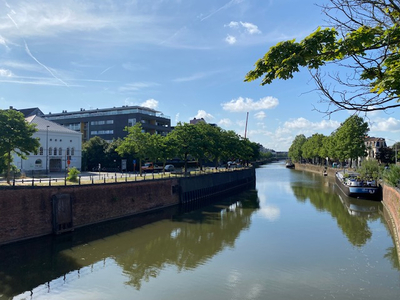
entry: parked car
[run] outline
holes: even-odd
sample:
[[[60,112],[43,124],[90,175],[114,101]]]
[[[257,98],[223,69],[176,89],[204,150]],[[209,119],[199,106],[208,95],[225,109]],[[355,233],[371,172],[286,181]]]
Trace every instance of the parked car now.
[[[145,163],[141,168],[143,173],[144,172],[158,172],[162,171],[162,167],[160,167],[156,164],[151,163],[153,162],[147,162],[149,163]]]
[[[167,171],[173,171],[175,169],[174,165],[170,164],[169,164],[165,166],[164,170]]]

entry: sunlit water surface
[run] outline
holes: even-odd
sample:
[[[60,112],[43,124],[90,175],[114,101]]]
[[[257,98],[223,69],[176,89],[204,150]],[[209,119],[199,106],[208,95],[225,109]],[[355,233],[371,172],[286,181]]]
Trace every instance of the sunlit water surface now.
[[[250,191],[192,212],[179,215],[176,209],[77,230],[71,234],[0,247],[0,299],[224,299],[400,299],[400,273],[397,251],[382,214],[382,205],[377,202],[350,199],[337,193],[332,179],[313,174],[286,169],[282,163],[274,163],[257,169],[257,191]]]

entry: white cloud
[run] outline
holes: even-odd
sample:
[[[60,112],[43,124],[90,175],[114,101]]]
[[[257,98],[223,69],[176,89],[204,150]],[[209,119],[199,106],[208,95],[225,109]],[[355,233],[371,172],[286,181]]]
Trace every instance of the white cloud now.
[[[198,112],[196,116],[194,117],[197,119],[201,119],[202,117],[205,121],[209,122],[215,119],[212,115],[203,110],[198,110]]]
[[[259,27],[251,23],[245,22],[240,22],[241,25],[246,29],[248,33],[252,35],[253,34],[259,34],[262,32],[257,28]]]
[[[266,118],[266,115],[264,111],[261,111],[257,113],[253,116],[257,119],[262,120]]]
[[[228,35],[225,39],[226,42],[231,45],[235,44],[237,41],[235,37],[230,35]]]
[[[255,102],[253,99],[247,98],[245,99],[241,97],[235,100],[231,100],[230,102],[224,103],[222,105],[223,109],[227,111],[234,112],[247,112],[256,110],[267,109],[271,109],[276,107],[279,103],[278,99],[270,96],[262,98],[260,100]]]
[[[157,109],[158,105],[159,102],[157,100],[153,99],[149,99],[139,105],[141,106],[153,109]]]
[[[300,118],[285,122],[284,125],[285,128],[291,130],[299,130],[299,129],[307,131],[323,130],[327,130],[329,129],[334,130],[340,126],[340,122],[335,121],[331,120],[323,120],[320,122],[312,122],[304,118],[300,117]]]
[[[400,130],[400,120],[392,117],[391,117],[387,119],[379,119],[371,124],[371,131],[386,132],[399,132]]]
[[[178,123],[179,122],[180,114],[181,113],[177,113],[175,116],[175,123]]]
[[[4,69],[0,69],[0,77],[13,77],[14,75],[10,70]]]
[[[251,35],[256,34],[260,34],[261,32],[258,28],[258,26],[254,24],[247,22],[243,22],[231,21],[229,24],[225,25],[224,26],[224,27],[228,27],[233,29],[237,29],[240,30],[240,25],[244,28],[246,33]]]
[[[225,27],[236,28],[240,27],[239,26],[239,22],[233,21],[232,21],[227,25],[225,25]]]
[[[230,119],[226,118],[222,119],[217,123],[221,126],[227,127],[232,125],[232,121]]]

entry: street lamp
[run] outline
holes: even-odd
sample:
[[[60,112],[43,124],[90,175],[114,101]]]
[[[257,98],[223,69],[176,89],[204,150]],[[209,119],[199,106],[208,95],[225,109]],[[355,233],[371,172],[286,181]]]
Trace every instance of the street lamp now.
[[[47,124],[46,133],[46,174],[48,174],[48,161],[49,153],[48,149],[49,151],[48,144],[48,130],[50,126],[48,125]]]

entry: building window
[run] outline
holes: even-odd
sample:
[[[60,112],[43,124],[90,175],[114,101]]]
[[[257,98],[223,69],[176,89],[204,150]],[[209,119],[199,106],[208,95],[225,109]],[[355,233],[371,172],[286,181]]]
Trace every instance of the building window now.
[[[54,150],[50,147],[48,150],[50,156],[51,154],[52,156],[52,150]]]
[[[379,141],[376,142],[376,147],[379,147],[380,145]]]
[[[72,148],[71,151],[71,156],[75,155],[74,154],[74,148]]]
[[[43,147],[40,147],[39,151],[39,155],[43,155]]]
[[[59,151],[59,155],[62,155],[62,148],[60,146]]]
[[[57,148],[55,146],[54,151],[54,155],[57,155]]]
[[[128,119],[128,126],[130,127],[135,125],[136,123],[136,118],[131,118],[133,119]]]
[[[98,121],[92,121],[91,120],[90,125],[99,125],[110,124],[114,124],[114,120],[102,120]]]
[[[68,146],[66,155],[69,156],[70,154],[70,148]]]
[[[91,131],[91,135],[96,135],[97,133],[97,131]]]
[[[35,167],[42,167],[42,160],[41,159],[37,159],[35,162]]]
[[[80,130],[80,123],[70,123],[72,124],[68,124],[67,127],[67,128],[75,131]]]

